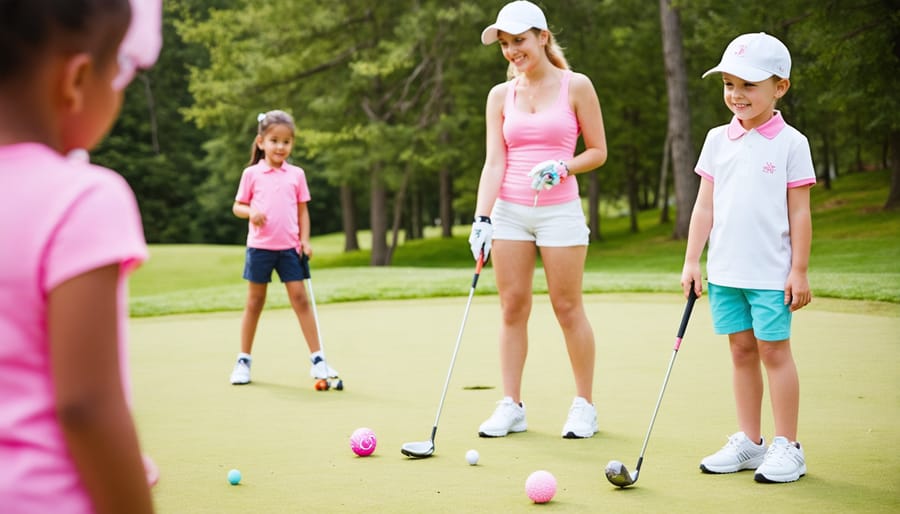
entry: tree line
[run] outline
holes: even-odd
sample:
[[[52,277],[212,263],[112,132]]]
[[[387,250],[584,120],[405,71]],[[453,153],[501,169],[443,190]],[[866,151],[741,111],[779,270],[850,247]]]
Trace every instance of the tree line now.
[[[292,161],[305,169],[313,198],[309,205],[314,234],[343,231],[346,251],[359,248],[358,231],[371,230],[372,265],[388,265],[400,238],[420,238],[428,225],[440,225],[443,237],[450,237],[452,225],[470,222],[484,154],[484,107],[490,86],[506,79],[506,64],[496,46],[482,47],[478,36],[506,1],[352,0],[271,2],[264,0],[167,0],[164,4],[164,45],[158,64],[129,86],[121,115],[106,141],[92,154],[95,161],[121,171],[138,195],[148,241],[155,243],[243,243],[246,223],[233,217],[231,207],[241,171],[247,165],[258,113],[281,108],[293,114],[299,127]],[[821,188],[842,174],[890,167],[893,179],[885,209],[900,206],[900,100],[889,86],[900,67],[900,0],[761,0],[754,2],[707,0],[539,0],[572,68],[592,78],[602,104],[609,148],[608,164],[579,178],[594,241],[603,239],[603,217],[631,216],[631,230],[639,231],[637,212],[660,207],[660,223],[671,223],[673,237],[684,237],[697,183],[692,168],[707,130],[730,120],[718,78],[699,79],[702,73],[717,63],[727,43],[741,33],[765,31],[784,41],[793,54],[792,88],[779,105],[787,121],[809,136]]]

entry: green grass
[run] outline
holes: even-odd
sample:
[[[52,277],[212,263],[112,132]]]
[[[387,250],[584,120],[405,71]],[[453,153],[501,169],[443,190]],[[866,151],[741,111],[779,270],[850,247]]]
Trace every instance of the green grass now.
[[[814,296],[900,303],[900,212],[880,209],[888,192],[889,176],[885,171],[849,175],[835,180],[830,191],[820,185],[812,189],[814,231],[810,271]],[[343,234],[330,234],[313,238],[315,253],[312,265],[317,302],[322,303],[380,299],[417,298],[466,295],[473,266],[467,243],[468,226],[458,226],[452,238],[440,238],[437,228],[429,228],[424,239],[403,243],[397,250],[391,267],[370,267],[369,233],[358,234],[363,250],[343,252]],[[136,316],[240,310],[243,306],[246,285],[241,278],[244,248],[240,246],[184,245],[152,245],[151,259],[132,279],[131,312]],[[585,293],[632,292],[677,292],[685,242],[671,239],[672,225],[658,223],[659,211],[643,211],[639,217],[640,232],[631,233],[627,216],[601,219],[602,241],[591,243],[585,268]],[[495,294],[492,272],[488,265],[479,284],[478,294]],[[287,307],[287,298],[277,288],[269,294],[268,305],[275,308]],[[540,268],[535,275],[535,292],[546,292],[546,284]]]
[[[712,332],[709,308],[695,308],[654,427],[638,485],[623,491],[612,487],[602,473],[608,460],[619,459],[633,470],[671,353],[671,344],[684,303],[677,295],[629,294],[586,295],[586,309],[598,342],[593,400],[598,407],[600,432],[591,439],[572,441],[559,437],[573,390],[571,371],[559,328],[546,294],[536,298],[529,326],[529,357],[522,386],[528,409],[528,432],[499,439],[480,439],[475,432],[502,394],[497,336],[501,317],[497,298],[474,299],[440,421],[434,457],[415,462],[400,455],[401,444],[429,437],[466,299],[460,298],[331,304],[319,310],[330,362],[342,373],[345,391],[316,392],[308,373],[308,352],[290,309],[265,312],[254,348],[253,383],[232,387],[227,380],[238,345],[239,312],[134,319],[130,325],[135,414],[144,451],[158,463],[162,478],[152,491],[159,514],[295,513],[299,512],[482,513],[817,513],[900,512],[900,409],[900,377],[897,373],[900,304],[881,303],[882,314],[839,311],[833,304],[857,306],[863,302],[826,299],[812,304],[794,321],[792,349],[801,374],[800,439],[805,447],[809,474],[796,483],[770,486],[753,483],[752,472],[706,476],[697,469],[699,458],[716,450],[735,429],[728,344]],[[540,468],[554,473],[560,486],[552,503],[533,505],[523,492],[527,475]],[[352,455],[347,440],[354,429],[365,426],[377,432],[378,446],[371,458]],[[762,432],[771,440],[773,423],[767,397],[762,410]],[[230,468],[242,470],[242,484],[233,488],[225,479]],[[480,451],[479,466],[469,466],[463,458],[468,448]]]

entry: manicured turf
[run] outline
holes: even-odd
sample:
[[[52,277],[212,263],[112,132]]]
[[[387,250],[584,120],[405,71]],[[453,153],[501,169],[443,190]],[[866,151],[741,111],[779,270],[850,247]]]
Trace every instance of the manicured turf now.
[[[900,375],[900,305],[819,299],[794,317],[794,350],[801,377],[800,440],[806,447],[809,475],[793,485],[757,485],[748,472],[724,476],[702,475],[697,467],[700,458],[721,446],[735,427],[726,340],[712,334],[706,298],[699,300],[675,365],[637,486],[624,491],[611,487],[602,473],[611,458],[634,466],[671,352],[683,304],[677,294],[604,294],[585,298],[598,343],[595,399],[600,415],[600,433],[590,440],[562,440],[559,433],[574,390],[562,339],[545,295],[537,297],[532,317],[530,354],[525,374],[524,396],[528,409],[529,432],[501,439],[479,439],[475,432],[500,397],[496,338],[499,314],[496,296],[478,296],[474,302],[441,420],[435,457],[415,462],[399,454],[401,443],[428,439],[465,303],[468,272],[458,271],[459,296],[441,299],[343,303],[318,306],[327,353],[345,380],[346,391],[315,392],[304,345],[291,310],[265,311],[254,351],[253,384],[237,387],[227,384],[236,351],[239,312],[137,318],[131,322],[131,354],[135,412],[144,448],[161,467],[161,480],[153,492],[160,513],[429,512],[812,512],[900,512]],[[533,506],[524,493],[525,478],[538,468],[553,472],[560,486],[553,502]],[[363,459],[352,454],[347,441],[354,428],[370,426],[380,437],[375,455]],[[467,465],[464,453],[472,447],[482,454],[478,467]],[[241,485],[230,486],[225,475],[233,467],[243,472]],[[772,423],[766,398],[763,430],[771,438]]]

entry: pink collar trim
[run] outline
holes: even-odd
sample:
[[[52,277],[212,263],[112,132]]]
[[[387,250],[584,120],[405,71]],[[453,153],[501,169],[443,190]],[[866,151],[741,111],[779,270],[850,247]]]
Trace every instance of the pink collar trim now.
[[[786,125],[779,111],[776,110],[770,120],[756,128],[750,130],[755,130],[768,139],[774,139]],[[745,130],[735,115],[732,119],[728,127],[727,132],[728,137],[732,140],[737,140],[749,131]]]
[[[263,172],[276,171],[287,171],[286,165],[285,167],[286,162],[282,163],[281,167],[271,167],[265,159],[262,159],[253,167]]]

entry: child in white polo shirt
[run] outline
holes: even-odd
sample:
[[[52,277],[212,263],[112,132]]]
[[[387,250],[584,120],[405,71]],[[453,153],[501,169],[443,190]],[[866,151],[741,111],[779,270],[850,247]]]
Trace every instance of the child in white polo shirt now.
[[[791,61],[788,49],[777,39],[764,33],[742,34],[729,44],[719,64],[704,74],[720,73],[724,86],[724,102],[734,115],[730,123],[709,130],[695,170],[702,178],[692,215],[681,282],[686,296],[692,286],[698,297],[702,292],[700,258],[708,239],[707,270],[711,307],[715,333],[728,334],[733,366],[733,383],[739,429],[721,450],[701,460],[700,469],[707,473],[730,473],[753,468],[756,482],[794,482],[806,473],[804,451],[796,440],[799,403],[799,381],[790,346],[791,313],[810,303],[811,295],[807,273],[811,236],[809,190],[816,180],[807,137],[785,123],[775,103],[788,92]],[[763,383],[761,362],[766,370],[775,426],[774,438],[768,448],[760,430]]]

